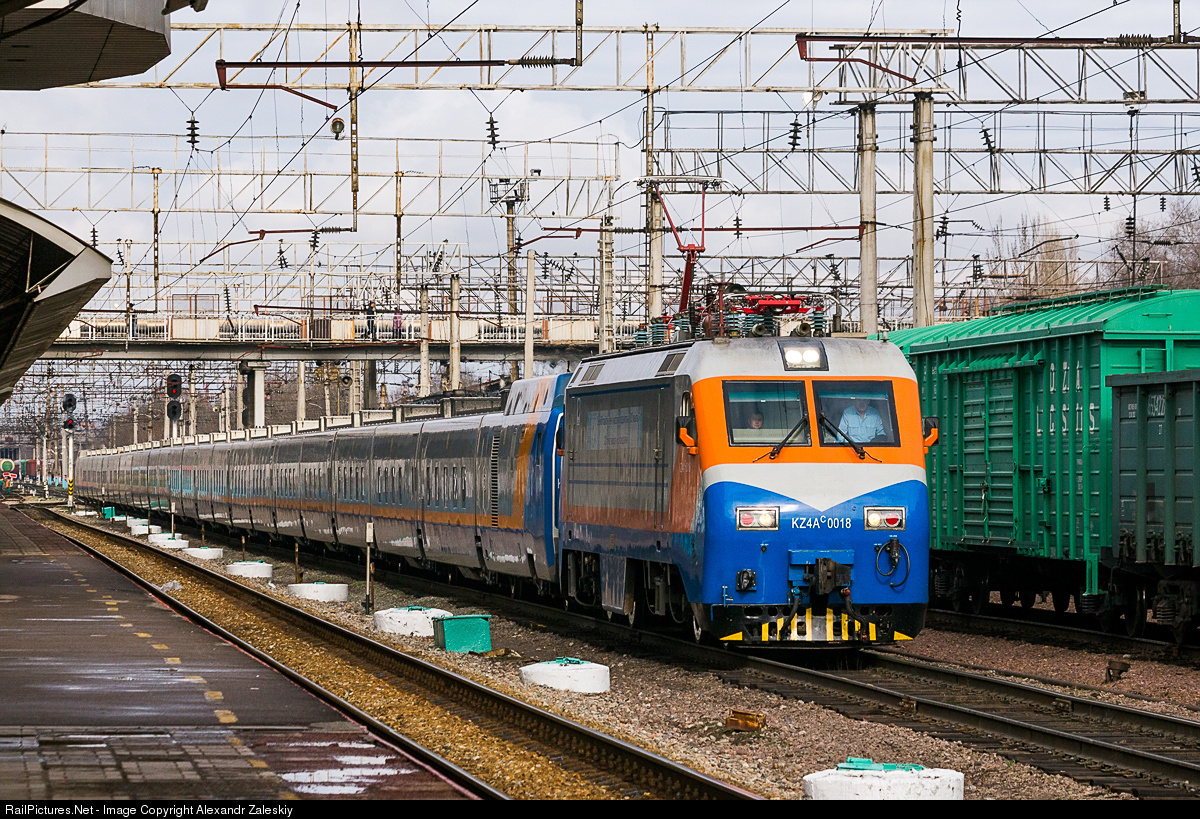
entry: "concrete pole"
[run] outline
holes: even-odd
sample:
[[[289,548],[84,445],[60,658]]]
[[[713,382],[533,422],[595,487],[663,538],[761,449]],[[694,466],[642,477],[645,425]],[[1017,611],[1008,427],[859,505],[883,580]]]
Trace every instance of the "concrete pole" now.
[[[648,180],[655,175],[654,148],[654,124],[655,118],[654,95],[654,31],[657,27],[646,26],[647,52],[647,80],[645,122],[645,174],[647,178],[646,197],[648,259],[647,321],[663,315],[663,256],[662,247],[663,209],[654,187]]]
[[[920,92],[915,95],[913,128],[914,156],[913,272],[914,302],[914,322],[917,327],[931,326],[934,320],[934,205],[933,154],[934,130],[932,93]]]
[[[507,202],[507,212],[506,216],[507,228],[507,268],[509,311],[510,317],[515,320],[517,313],[517,287],[516,283],[517,249],[515,243],[515,210],[516,202],[510,198]],[[518,379],[519,375],[519,364],[513,360],[510,364],[510,383]]]
[[[164,394],[163,403],[163,435],[162,437],[164,440],[172,438],[171,422],[167,413],[167,407],[170,401],[169,397]]]
[[[261,428],[265,426],[265,375],[269,364],[265,361],[244,362],[245,375],[251,396],[251,405],[248,419],[250,428]]]
[[[189,412],[189,424],[188,422],[189,435],[194,436],[198,434],[197,419],[197,414],[194,366],[189,365],[188,376]]]
[[[613,283],[613,247],[612,216],[606,216],[602,219],[599,237],[600,279],[599,294],[599,316],[600,320],[598,353],[612,352],[615,348]]]
[[[332,413],[331,407],[330,386],[330,364],[327,362],[322,365],[323,369],[324,403],[324,416],[329,417]]]
[[[877,145],[876,112],[874,105],[863,105],[859,107],[860,191],[860,222],[862,226],[862,235],[860,245],[860,314],[862,331],[867,334],[878,333],[878,276],[876,198],[876,161]]]
[[[135,445],[138,444],[138,438],[139,432],[138,428],[139,424],[138,407],[135,402],[132,407],[133,411],[132,415],[133,425],[133,439],[132,443]]]
[[[378,378],[376,361],[372,359],[363,362],[363,377],[362,381],[363,409],[376,409],[379,405]]]
[[[306,368],[303,359],[297,362],[297,385],[295,421],[302,422],[306,420],[306,405],[307,401],[305,377]]]
[[[229,429],[243,429],[242,416],[244,409],[242,391],[243,387],[242,382],[242,374],[237,369],[232,380],[232,387],[234,394],[234,401],[233,424]]]
[[[455,273],[450,276],[451,298],[449,322],[450,338],[450,350],[449,367],[450,387],[451,391],[460,389],[461,381],[461,346],[459,312],[460,308],[459,297],[459,291],[460,283],[459,274]]]
[[[524,366],[523,377],[528,378],[533,377],[534,343],[534,314],[536,293],[535,288],[535,254],[533,250],[527,250],[527,256],[524,346]]]
[[[425,397],[431,393],[431,375],[430,352],[429,348],[430,340],[429,291],[428,285],[423,283],[420,287],[420,354],[418,396]]]

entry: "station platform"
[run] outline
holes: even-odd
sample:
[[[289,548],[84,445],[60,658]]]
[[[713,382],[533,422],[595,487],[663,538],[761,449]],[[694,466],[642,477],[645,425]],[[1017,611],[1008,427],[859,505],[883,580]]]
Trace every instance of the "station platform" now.
[[[128,800],[426,799],[470,798],[460,788],[392,746],[386,745],[283,676],[226,641],[184,619],[136,584],[73,544],[9,506],[0,507],[0,800]]]

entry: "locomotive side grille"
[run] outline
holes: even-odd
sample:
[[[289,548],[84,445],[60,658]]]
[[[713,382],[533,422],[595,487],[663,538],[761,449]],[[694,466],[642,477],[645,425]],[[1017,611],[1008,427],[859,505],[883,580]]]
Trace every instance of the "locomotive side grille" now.
[[[497,528],[499,524],[499,456],[500,436],[497,432],[491,439],[490,458],[489,509],[491,518],[490,527]]]

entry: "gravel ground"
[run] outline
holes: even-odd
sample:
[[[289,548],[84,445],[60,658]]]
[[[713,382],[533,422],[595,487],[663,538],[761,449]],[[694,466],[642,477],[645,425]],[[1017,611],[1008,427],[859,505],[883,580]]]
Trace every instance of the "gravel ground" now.
[[[711,674],[688,671],[649,659],[625,656],[545,630],[526,628],[497,616],[491,620],[493,647],[506,650],[500,656],[460,655],[438,650],[429,639],[379,634],[362,610],[365,582],[351,582],[350,603],[300,603],[425,660],[451,669],[526,701],[531,702],[761,795],[781,799],[801,798],[804,775],[831,767],[853,756],[964,772],[966,799],[1122,799],[1105,790],[1044,773],[993,754],[975,752],[959,744],[934,739],[900,727],[856,721],[809,703],[727,686]],[[1063,650],[1038,648],[993,639],[926,631],[904,649],[951,662],[964,661],[1093,684],[1102,681],[1107,658]],[[599,695],[577,694],[521,684],[518,671],[523,663],[570,656],[610,666],[612,691]],[[1115,689],[1160,696],[1167,691],[1179,700],[1180,684],[1189,672],[1138,661]],[[485,613],[438,597],[411,598],[377,584],[376,609],[412,605],[445,608],[457,614]],[[729,732],[723,727],[730,708],[760,713],[767,719],[762,732]],[[505,771],[512,796],[546,799],[547,791],[529,787],[528,779],[555,774],[529,769],[519,776]],[[274,593],[295,603],[285,586],[294,579],[291,564],[276,564]],[[395,694],[383,691],[377,699],[386,722],[405,710],[388,701]],[[471,743],[479,742],[464,725],[464,733],[441,731],[432,749],[460,737]],[[573,790],[568,780],[552,789],[553,795],[587,798],[596,794]],[[1200,681],[1188,681],[1186,702],[1200,702]],[[346,582],[310,569],[305,582]],[[240,550],[226,550],[224,564],[242,559]],[[251,586],[268,587],[266,581],[246,580]]]

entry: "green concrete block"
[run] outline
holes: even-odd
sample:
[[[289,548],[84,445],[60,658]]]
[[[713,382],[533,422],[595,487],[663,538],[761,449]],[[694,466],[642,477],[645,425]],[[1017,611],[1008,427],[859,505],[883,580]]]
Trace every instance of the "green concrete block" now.
[[[492,650],[490,631],[490,615],[463,615],[433,619],[435,643],[438,647],[450,652],[486,652]]]

